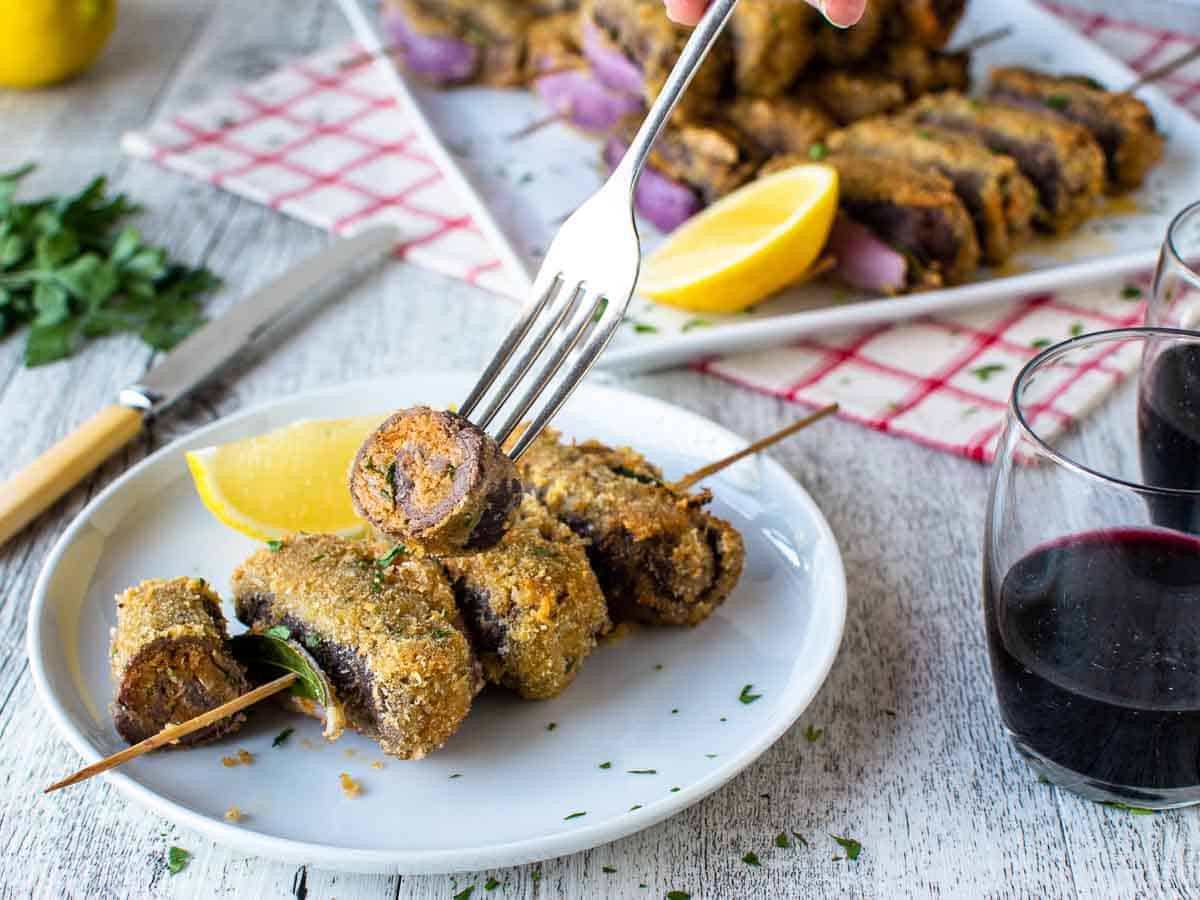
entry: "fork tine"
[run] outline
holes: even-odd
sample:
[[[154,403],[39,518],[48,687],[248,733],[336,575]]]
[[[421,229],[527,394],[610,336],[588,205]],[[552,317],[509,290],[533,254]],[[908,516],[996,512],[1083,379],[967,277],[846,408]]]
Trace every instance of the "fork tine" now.
[[[546,321],[518,361],[484,411],[474,423],[484,430],[496,416],[525,376],[544,352],[557,331],[570,319],[577,305],[584,295],[583,286],[577,283],[569,292],[562,292],[563,296],[558,298],[544,317]]]
[[[563,279],[557,274],[551,278],[548,286],[543,290],[534,292],[530,301],[525,304],[516,320],[484,371],[459,409],[459,414],[469,419],[470,414],[492,385],[507,363],[518,345],[526,336],[535,320],[545,307],[551,303],[563,285]]]
[[[508,454],[515,461],[524,453],[570,396],[612,338],[621,322],[626,304],[612,303],[608,297],[600,297],[592,307],[592,311],[579,334],[588,332],[588,341],[576,358],[568,373],[560,382],[551,398],[537,415]],[[506,424],[505,430],[496,438],[502,445],[519,423],[519,417],[514,416]],[[536,393],[541,394],[540,387]]]
[[[507,420],[497,434],[496,439],[501,445],[518,425],[554,377],[572,351],[596,323],[597,311],[604,308],[601,304],[607,302],[602,296],[594,296],[591,302],[580,303],[575,320],[564,328],[565,336],[551,357],[536,374],[524,395],[519,400]]]

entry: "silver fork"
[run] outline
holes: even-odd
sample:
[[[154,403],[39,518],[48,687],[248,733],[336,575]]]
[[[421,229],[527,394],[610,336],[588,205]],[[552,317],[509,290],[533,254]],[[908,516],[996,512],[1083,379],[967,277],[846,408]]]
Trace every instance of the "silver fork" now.
[[[517,460],[563,405],[611,339],[624,316],[635,288],[640,265],[640,243],[633,215],[634,189],[651,147],[733,11],[738,0],[713,0],[687,43],[627,151],[604,185],[565,221],[547,251],[532,288],[531,295],[505,339],[458,411],[485,431],[523,383],[524,389],[493,436],[500,443],[505,442],[522,422],[576,348],[581,347],[568,370],[508,454]],[[481,411],[476,412],[518,351],[519,357]],[[528,373],[548,351],[548,356],[531,378]]]

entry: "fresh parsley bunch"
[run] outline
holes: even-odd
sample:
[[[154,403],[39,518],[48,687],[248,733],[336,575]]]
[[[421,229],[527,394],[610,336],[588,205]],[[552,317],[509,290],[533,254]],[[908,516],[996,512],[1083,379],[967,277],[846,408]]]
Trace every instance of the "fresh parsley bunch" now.
[[[172,261],[164,248],[144,244],[137,229],[120,224],[141,210],[123,194],[107,195],[105,176],[96,177],[78,194],[17,203],[15,197],[20,181],[36,167],[31,164],[0,175],[0,337],[29,324],[24,354],[26,366],[38,366],[70,356],[86,339],[130,331],[157,350],[169,350],[206,321],[197,298],[217,287],[220,281],[205,268],[194,269]]]

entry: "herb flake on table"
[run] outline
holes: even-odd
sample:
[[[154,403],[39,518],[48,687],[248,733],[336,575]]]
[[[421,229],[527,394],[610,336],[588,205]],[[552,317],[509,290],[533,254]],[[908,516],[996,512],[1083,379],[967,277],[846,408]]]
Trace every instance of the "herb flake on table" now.
[[[484,888],[487,891],[493,891],[501,885],[500,881],[493,877],[489,877],[485,883]]]
[[[804,732],[805,739],[810,743],[814,743],[821,739],[825,731],[823,728],[819,728],[810,723],[807,726]]]
[[[697,317],[689,320],[682,325],[681,331],[686,333],[697,328],[710,327],[713,325],[712,320]]]
[[[665,893],[666,900],[691,900],[691,895],[686,892],[678,890],[672,890]]]
[[[586,816],[586,811],[577,811],[564,816],[563,820],[567,821]]]
[[[1053,342],[1050,338],[1041,337],[1033,340],[1030,345],[1033,349],[1038,350],[1044,349],[1050,346]]]
[[[166,865],[169,872],[173,875],[177,874],[187,867],[192,855],[189,851],[177,846],[171,846],[168,850],[166,857]]]
[[[646,333],[658,333],[658,328],[654,325],[637,320],[627,316],[624,321],[632,326],[635,333],[643,334]]]
[[[531,879],[535,882],[540,882],[542,878],[542,871],[540,867],[538,867],[531,872]]]
[[[1127,284],[1123,287],[1120,295],[1122,299],[1131,300],[1141,299],[1143,295],[1142,289],[1136,285],[1131,284]]]
[[[748,705],[760,699],[763,694],[752,694],[753,684],[746,684],[742,689],[738,698],[743,705]]]
[[[598,768],[606,770],[611,769],[612,765],[611,761],[606,761],[598,765]]]
[[[602,871],[607,874],[614,874],[618,871],[614,866],[606,865],[602,867]]]
[[[1154,815],[1156,811],[1147,808],[1137,807],[1129,805],[1119,801],[1102,801],[1101,805],[1112,808],[1124,811],[1132,815]]]
[[[1070,337],[1078,337],[1084,333],[1084,324],[1081,322],[1076,322],[1071,325],[1069,331]]]
[[[992,363],[978,366],[970,370],[970,374],[981,381],[986,382],[990,380],[992,376],[1006,370],[1007,365],[999,363]]]
[[[168,350],[205,322],[197,297],[214,289],[219,281],[206,269],[192,269],[171,260],[166,249],[145,244],[137,230],[120,224],[141,210],[124,194],[108,195],[106,177],[93,178],[79,193],[24,201],[14,199],[21,181],[36,168],[31,164],[0,175],[0,337],[28,324],[24,360],[26,366],[38,366],[70,356],[85,340],[120,332],[135,333],[155,349]]]
[[[761,861],[755,852],[749,851],[742,856],[742,861],[748,865],[757,867],[761,867]]]
[[[657,769],[636,769],[634,770],[627,770],[627,774],[640,775],[653,775],[657,774]]]
[[[473,893],[475,885],[472,885],[467,887],[453,896],[452,900],[469,900]]]
[[[838,845],[842,847],[846,854],[846,859],[853,861],[857,860],[862,850],[862,846],[860,842],[852,838],[838,836],[831,833],[830,836]]]
[[[294,732],[294,728],[290,727],[285,728],[276,735],[272,742],[272,747],[278,747],[284,744]]]
[[[557,722],[551,722],[546,725],[546,731],[554,731],[557,727]]]

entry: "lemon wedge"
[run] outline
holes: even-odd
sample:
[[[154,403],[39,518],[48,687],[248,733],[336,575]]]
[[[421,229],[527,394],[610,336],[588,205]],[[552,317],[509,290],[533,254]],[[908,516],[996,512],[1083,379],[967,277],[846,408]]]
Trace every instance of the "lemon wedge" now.
[[[727,195],[680,227],[645,261],[637,291],[658,302],[690,310],[717,313],[736,313],[800,279],[816,260],[827,240],[837,207],[838,183],[836,170],[826,165],[803,164],[763,177]]]
[[[294,532],[329,533],[352,537],[363,532],[365,525],[353,511],[348,484],[349,467],[363,440],[383,419],[382,415],[328,420],[306,420],[243,440],[188,452],[185,457],[197,491],[206,508],[222,523],[257,540],[275,539]]]
[[[86,69],[104,48],[114,28],[117,14],[117,0],[3,0],[0,4],[0,85],[21,88],[38,87],[60,81]]]

